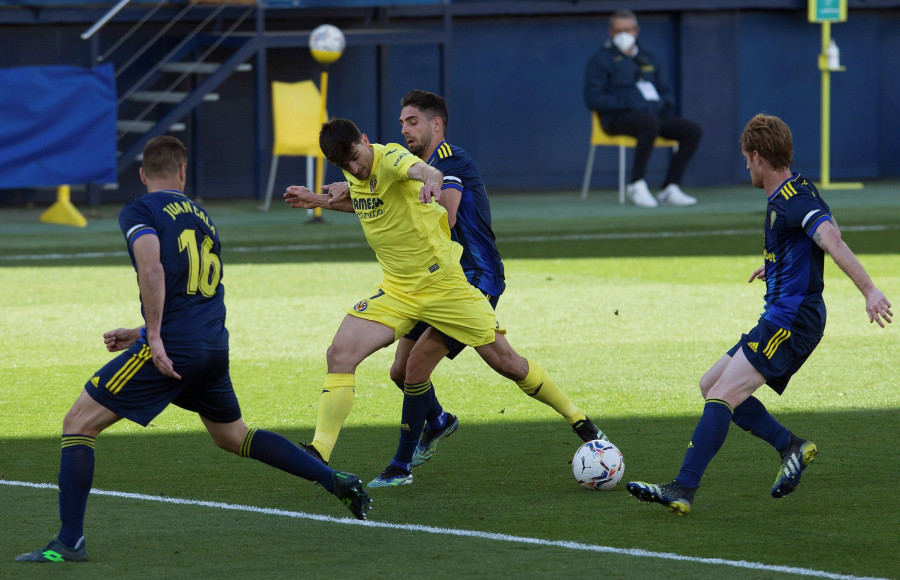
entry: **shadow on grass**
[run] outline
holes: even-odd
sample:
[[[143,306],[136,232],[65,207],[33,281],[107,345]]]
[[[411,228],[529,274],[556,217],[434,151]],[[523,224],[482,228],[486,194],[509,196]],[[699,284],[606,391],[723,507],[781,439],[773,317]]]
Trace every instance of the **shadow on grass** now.
[[[602,427],[627,457],[624,481],[612,492],[590,492],[576,486],[568,463],[579,442],[563,423],[554,420],[524,423],[500,419],[487,425],[462,422],[459,432],[442,443],[433,461],[415,470],[413,486],[371,490],[376,503],[370,518],[375,521],[418,524],[692,555],[747,560],[853,574],[896,575],[896,521],[900,500],[888,489],[900,470],[893,449],[898,438],[898,411],[849,411],[788,414],[778,417],[798,434],[815,441],[821,452],[794,494],[776,501],[768,493],[779,464],[779,456],[763,442],[733,427],[725,444],[709,468],[691,516],[677,519],[660,506],[638,503],[624,491],[625,480],[668,481],[676,473],[697,418],[640,417],[604,420]],[[253,461],[244,460],[216,449],[205,432],[177,433],[116,434],[114,427],[98,439],[95,488],[109,490],[250,505],[344,517],[345,509],[319,488]],[[388,464],[396,445],[397,429],[382,427],[348,427],[343,431],[331,464],[369,481]],[[0,479],[54,484],[59,456],[57,439],[5,439],[0,440]],[[38,538],[47,537],[56,530],[55,494],[49,490],[28,490],[0,485],[0,497],[41,496],[38,513],[4,500],[8,516],[0,531],[6,537],[23,531],[14,526],[40,527]],[[90,499],[87,530],[97,532],[135,501],[119,498]],[[153,510],[158,518],[185,518],[182,508],[159,503]],[[310,439],[312,427],[281,431],[293,441]],[[799,540],[816,549],[787,551]],[[149,523],[127,521],[116,525],[143,527]],[[213,532],[229,536],[229,529]]]

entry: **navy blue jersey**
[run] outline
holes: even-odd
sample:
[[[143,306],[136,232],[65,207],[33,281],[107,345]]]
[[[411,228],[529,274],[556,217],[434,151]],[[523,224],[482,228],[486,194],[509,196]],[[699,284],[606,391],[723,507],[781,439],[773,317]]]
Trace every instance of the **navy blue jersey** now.
[[[491,212],[488,197],[479,171],[473,160],[466,151],[445,141],[436,148],[428,163],[441,171],[444,176],[442,188],[453,188],[461,191],[461,199],[457,211],[456,222],[451,231],[451,237],[463,247],[463,252],[460,262],[468,281],[487,295],[498,296],[505,290],[504,268],[497,247],[491,223]]]
[[[764,251],[766,283],[765,308],[761,318],[789,331],[809,337],[822,337],[826,320],[826,309],[822,294],[824,283],[823,276],[824,252],[812,239],[814,232],[826,220],[831,221],[831,211],[813,184],[795,172],[792,177],[768,198],[765,222],[765,247]]]
[[[158,236],[160,247],[160,258],[165,274],[166,294],[162,318],[161,337],[165,346],[214,350],[228,350],[228,333],[225,327],[224,287],[221,283],[223,272],[220,256],[220,242],[217,230],[207,213],[179,191],[165,190],[146,194],[128,203],[119,213],[119,226],[125,236],[132,264],[137,271],[132,245],[140,236],[150,234]]]

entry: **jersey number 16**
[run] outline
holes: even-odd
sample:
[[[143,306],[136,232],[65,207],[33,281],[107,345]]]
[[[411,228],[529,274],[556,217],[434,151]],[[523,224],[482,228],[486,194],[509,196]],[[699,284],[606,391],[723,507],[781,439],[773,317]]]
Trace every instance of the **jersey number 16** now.
[[[208,235],[203,238],[198,252],[198,244],[194,229],[186,229],[179,235],[179,252],[186,252],[189,262],[189,276],[187,294],[196,294],[198,289],[203,296],[210,297],[214,296],[221,277],[221,262],[219,257],[212,251],[213,241]]]

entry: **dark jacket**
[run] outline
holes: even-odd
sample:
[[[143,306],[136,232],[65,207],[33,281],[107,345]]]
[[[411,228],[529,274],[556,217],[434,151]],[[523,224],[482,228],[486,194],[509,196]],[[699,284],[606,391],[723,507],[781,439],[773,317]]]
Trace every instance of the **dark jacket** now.
[[[633,58],[625,55],[612,44],[611,40],[607,40],[602,47],[588,62],[585,74],[584,96],[587,107],[603,116],[617,112],[637,110],[661,114],[671,110],[674,103],[673,91],[663,76],[658,61],[651,53],[640,47],[637,55]],[[635,83],[641,79],[652,82],[660,96],[660,101],[646,101]]]

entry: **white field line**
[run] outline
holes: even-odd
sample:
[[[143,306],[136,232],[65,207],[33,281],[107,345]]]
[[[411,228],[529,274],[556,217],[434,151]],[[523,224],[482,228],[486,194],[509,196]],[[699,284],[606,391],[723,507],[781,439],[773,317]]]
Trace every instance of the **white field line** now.
[[[501,238],[499,243],[541,243],[559,241],[650,239],[712,237],[751,235],[759,233],[759,229],[731,229],[725,230],[670,232],[597,233],[593,234],[554,235]],[[364,241],[343,243],[287,245],[249,247],[226,247],[226,253],[233,253],[303,251],[301,252],[361,248],[368,247]],[[81,259],[95,259],[128,256],[126,251],[114,251],[112,252],[91,252],[24,254],[0,256],[0,262]],[[898,228],[895,226],[873,225],[871,226],[849,226],[840,228],[844,232],[883,231]]]
[[[204,507],[279,516],[345,525],[350,525],[451,536],[474,538],[484,540],[551,547],[590,552],[613,554],[643,558],[651,558],[730,567],[838,580],[888,580],[883,578],[865,577],[839,574],[799,567],[771,565],[740,560],[728,560],[720,558],[706,558],[686,556],[672,553],[620,548],[567,541],[554,541],[536,538],[468,530],[409,524],[396,524],[373,521],[362,521],[350,518],[342,518],[285,510],[208,501],[184,499],[96,489],[92,489],[91,494],[135,500]],[[0,485],[26,487],[40,489],[58,489],[55,484],[0,480]]]

